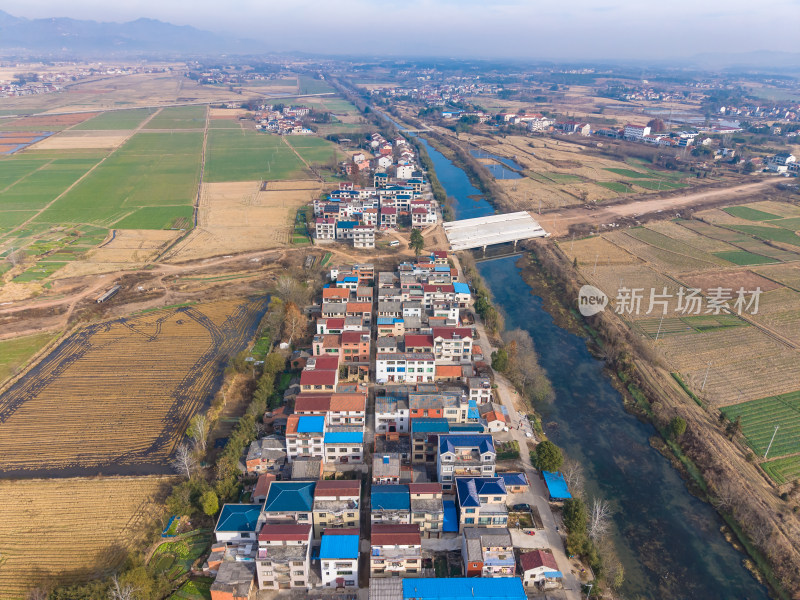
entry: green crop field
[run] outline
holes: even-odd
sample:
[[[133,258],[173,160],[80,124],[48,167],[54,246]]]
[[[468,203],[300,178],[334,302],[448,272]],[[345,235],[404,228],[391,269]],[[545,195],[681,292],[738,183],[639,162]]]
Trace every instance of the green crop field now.
[[[617,168],[605,168],[604,170],[611,172],[624,177],[631,178],[641,178],[645,179],[651,177],[651,174],[647,173],[643,173],[629,169]]]
[[[687,187],[687,184],[660,180],[637,180],[633,184],[648,190],[663,191]]]
[[[104,112],[72,128],[74,130],[126,130],[135,129],[147,117],[153,113],[157,109],[133,109],[129,110],[121,110]]]
[[[178,107],[168,107],[163,109],[146,124],[145,129],[203,129],[205,126],[207,110],[205,106],[180,106]]]
[[[110,226],[130,215],[134,215],[143,207],[175,207],[175,217],[187,217],[186,206],[193,205],[199,178],[202,141],[202,132],[180,132],[176,133],[140,133],[134,136],[100,165],[93,172],[37,218],[37,222],[57,224],[70,223],[88,223]],[[162,210],[155,219],[147,212],[141,220],[145,227],[161,228],[166,220]]]
[[[40,160],[22,161],[27,168],[34,167],[24,176],[19,178],[13,183],[0,190],[0,213],[9,210],[24,210],[41,209],[63,192],[98,162],[96,159],[70,158],[55,160]],[[0,169],[6,166],[9,161],[2,161],[0,165]]]
[[[775,259],[745,251],[733,251],[715,252],[714,255],[737,265],[747,266],[750,265],[757,265],[777,262]]]
[[[249,130],[210,130],[209,133],[204,180],[210,182],[269,180],[291,179],[301,177],[307,173],[305,166],[289,147],[278,136]]]
[[[769,224],[780,226],[779,227],[792,231],[800,231],[800,217],[794,217],[792,218],[786,218],[773,221]]]
[[[323,103],[324,107],[328,110],[335,113],[342,113],[359,114],[357,108],[349,101],[338,98],[324,98]]]
[[[753,221],[762,221],[780,219],[780,216],[772,214],[745,206],[734,206],[721,209],[732,216]]]
[[[762,468],[774,481],[780,485],[800,478],[800,456],[797,455],[769,461],[762,464]]]
[[[209,119],[209,129],[232,129],[238,131],[242,129],[242,128],[238,120],[230,119]]]
[[[776,457],[800,452],[800,391],[760,399],[720,408],[721,412],[732,421],[740,416],[742,431],[748,443],[758,457],[763,457],[777,425],[779,428],[770,450],[769,456]]]
[[[748,323],[734,315],[704,315],[677,317],[665,317],[662,322],[661,317],[637,320],[634,326],[653,340],[657,335],[659,339],[669,335],[692,333],[700,333],[708,331],[727,328],[748,326]]]
[[[786,229],[780,228],[762,226],[748,225],[729,225],[730,228],[765,240],[775,241],[797,246],[800,246],[800,236],[798,236],[792,231]]]
[[[4,381],[14,374],[18,368],[22,367],[25,363],[55,337],[52,333],[44,333],[12,339],[10,340],[0,341],[0,382]]]
[[[622,183],[616,182],[595,182],[595,184],[615,192],[618,193],[631,193],[632,191],[631,187]]]
[[[304,160],[311,164],[329,164],[335,155],[337,160],[342,156],[337,151],[337,145],[327,140],[318,137],[306,136],[287,136],[287,140],[292,147],[297,151]]]
[[[334,88],[329,85],[326,81],[303,76],[298,77],[299,89],[299,94],[312,94],[334,92]]]

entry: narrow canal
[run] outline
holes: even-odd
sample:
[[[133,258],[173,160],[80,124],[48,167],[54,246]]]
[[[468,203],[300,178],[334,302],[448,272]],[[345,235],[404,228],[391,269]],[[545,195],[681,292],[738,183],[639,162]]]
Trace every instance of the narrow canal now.
[[[479,262],[479,270],[505,317],[507,328],[523,327],[531,334],[541,357],[541,362],[552,382],[556,396],[556,402],[540,409],[551,437],[566,453],[583,465],[588,496],[598,495],[612,502],[615,510],[613,535],[626,575],[622,592],[626,598],[690,598],[699,600],[766,599],[767,592],[742,565],[744,556],[727,543],[720,531],[722,521],[711,507],[690,494],[681,478],[666,459],[649,445],[648,439],[656,430],[624,411],[622,398],[603,371],[603,364],[589,353],[584,339],[559,327],[542,307],[542,300],[522,278],[515,256]],[[439,180],[449,196],[455,199],[453,210],[458,219],[494,214],[494,208],[483,198],[464,172],[420,137],[432,160]]]

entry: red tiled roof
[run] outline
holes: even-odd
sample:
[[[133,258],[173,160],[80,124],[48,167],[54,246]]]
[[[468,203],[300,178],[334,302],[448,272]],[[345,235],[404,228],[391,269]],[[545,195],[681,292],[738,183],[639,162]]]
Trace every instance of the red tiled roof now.
[[[359,528],[343,528],[341,529],[327,529],[323,530],[323,535],[360,535],[360,531]]]
[[[421,539],[419,526],[415,524],[372,524],[371,543],[372,546],[397,545],[421,545]]]
[[[451,293],[454,292],[454,288],[452,284],[445,284],[437,285],[431,284],[427,284],[423,286],[423,291],[427,293],[428,292],[447,292]]]
[[[258,536],[258,541],[305,541],[309,539],[309,535],[312,527],[310,524],[265,524]]]
[[[462,338],[468,337],[472,338],[472,330],[469,328],[443,327],[434,327],[432,330],[433,339],[440,337],[444,339],[453,339],[456,335]]]
[[[337,370],[339,366],[339,362],[338,357],[332,356],[318,356],[313,358],[313,369],[307,369],[310,370]]]
[[[524,553],[520,555],[520,563],[524,572],[525,571],[545,566],[552,569],[557,572],[559,570],[554,557],[551,553],[544,552],[540,550],[530,552]]]
[[[341,346],[341,334],[323,334],[323,348],[337,348]]]
[[[332,497],[341,496],[359,496],[361,480],[323,480],[316,483],[314,497],[328,496]]]
[[[435,375],[438,377],[460,377],[462,374],[461,365],[436,365],[435,369],[436,369]]]
[[[330,409],[331,399],[330,395],[309,395],[299,394],[295,400],[295,412],[299,414],[302,413],[315,413],[326,414]]]
[[[350,294],[350,290],[347,288],[330,287],[323,289],[323,299],[339,298],[345,300],[349,298]]]
[[[429,347],[433,347],[433,337],[429,335],[405,335],[405,348]]]
[[[341,340],[343,344],[360,344],[363,333],[359,331],[343,331]]]
[[[347,302],[346,311],[349,313],[353,312],[364,313],[372,313],[372,303],[368,302]]]
[[[301,373],[300,382],[300,386],[311,385],[328,385],[332,386],[336,384],[337,372],[330,370],[305,370]]]
[[[344,325],[344,319],[340,318],[329,318],[324,320],[325,321],[325,325],[328,330],[333,329],[343,329]]]
[[[266,497],[268,493],[269,487],[272,481],[276,481],[276,475],[272,473],[265,473],[260,475],[258,479],[253,493],[253,497]]]
[[[410,494],[419,493],[427,494],[434,493],[442,493],[442,487],[440,483],[409,483],[408,485]]]

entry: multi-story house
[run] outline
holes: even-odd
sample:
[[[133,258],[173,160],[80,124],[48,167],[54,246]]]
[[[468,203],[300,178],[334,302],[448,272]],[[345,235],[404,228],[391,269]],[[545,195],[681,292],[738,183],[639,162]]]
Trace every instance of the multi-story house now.
[[[464,572],[467,577],[514,577],[516,569],[516,564],[512,539],[508,529],[469,527],[462,531],[462,558],[464,565]]]
[[[363,453],[364,431],[363,426],[341,426],[328,428],[323,437],[324,449],[324,459],[326,463],[359,463],[363,462]]]
[[[455,297],[455,292],[452,284],[425,284],[423,287],[423,304],[426,310],[430,310],[435,302],[453,302]]]
[[[501,477],[458,477],[456,481],[456,498],[459,511],[459,532],[468,527],[488,527],[497,528],[507,527],[508,519],[508,512],[506,506],[507,493],[504,481]]]
[[[326,430],[325,417],[321,416],[306,416],[292,415],[287,418],[286,441],[286,449],[287,457],[290,462],[296,457],[316,457],[325,458],[324,439]]]
[[[376,382],[381,383],[393,382],[400,383],[434,382],[435,374],[435,360],[434,355],[427,353],[379,353],[376,359]]]
[[[334,370],[318,370],[305,370],[301,372],[300,383],[300,388],[301,392],[314,392],[325,391],[334,392],[338,382],[338,369]]]
[[[304,525],[313,525],[313,519],[312,514],[314,493],[317,482],[311,481],[274,481],[270,486],[269,491],[261,512],[260,521],[266,523],[294,523]]]
[[[322,480],[317,483],[314,494],[313,510],[314,536],[318,539],[324,530],[348,528],[359,528],[361,480]]]
[[[320,549],[321,573],[321,582],[323,587],[332,588],[349,588],[358,587],[359,533],[357,529],[338,529],[323,532]]]
[[[465,362],[469,362],[471,358],[473,339],[472,329],[467,328],[445,327],[436,327],[432,330],[434,346],[434,354],[437,361],[452,362],[456,363]]]
[[[631,124],[625,124],[624,130],[623,137],[630,140],[636,141],[641,140],[646,136],[650,134],[651,128],[648,126],[643,126]]]
[[[372,479],[372,484],[396,484],[400,483],[401,473],[401,459],[399,454],[395,453],[385,453],[381,454],[375,453],[373,458]]]
[[[411,522],[419,527],[420,533],[424,538],[441,537],[443,530],[443,521],[444,517],[442,491],[442,486],[438,483],[408,483],[409,488],[411,515]]]
[[[474,402],[479,405],[492,401],[493,398],[491,386],[491,380],[487,377],[468,377],[466,381],[469,391],[469,400]]]
[[[422,573],[422,550],[420,532],[414,524],[374,524],[371,533],[370,577],[380,578],[385,577],[420,577]]]
[[[348,362],[369,362],[370,358],[370,350],[371,346],[369,333],[364,332],[346,331],[341,334],[341,356],[343,361]]]
[[[418,418],[412,419],[410,424],[411,434],[412,457],[411,460],[412,464],[424,464],[432,466],[437,464],[438,456],[439,434],[449,433],[450,427],[448,421],[441,417],[437,418]]]
[[[312,354],[316,357],[325,357],[336,358],[338,367],[338,363],[342,358],[342,334],[318,334],[313,337],[312,344]],[[323,369],[313,369],[314,371]],[[312,369],[306,370],[312,371]],[[307,375],[307,380],[309,379]]]
[[[378,396],[375,402],[375,433],[381,433],[392,432],[409,433],[409,407],[407,398],[391,396]]]
[[[366,421],[365,415],[366,405],[366,394],[359,392],[353,393],[335,393],[330,396],[330,400],[328,418],[328,424],[333,427],[342,425],[351,426],[364,426]]]
[[[445,490],[452,490],[455,477],[491,477],[495,475],[496,463],[496,452],[492,435],[485,434],[462,435],[458,434],[445,434],[439,436],[437,464],[437,471],[439,480]]]
[[[257,581],[259,589],[275,590],[282,589],[303,589],[309,587],[310,559],[312,543],[312,525],[306,524],[285,523],[287,524],[265,524],[258,536],[258,549],[256,559],[256,567]]]
[[[275,473],[279,472],[283,469],[287,458],[285,444],[284,440],[273,436],[267,437],[253,441],[250,445],[245,460],[247,474]]]
[[[404,348],[406,352],[425,353],[434,353],[434,348],[433,337],[430,335],[406,335],[404,339]]]
[[[353,244],[355,248],[375,248],[375,230],[374,225],[363,224],[365,225],[356,225],[352,230],[352,234]]]
[[[328,240],[333,241],[336,237],[336,218],[322,217],[315,220],[315,236],[317,240]]]
[[[214,530],[216,541],[235,544],[241,543],[254,542],[260,525],[259,520],[259,506],[251,504],[224,504]]]
[[[403,523],[407,524],[411,523],[410,514],[410,498],[408,485],[391,485],[372,485],[371,490],[371,523]]]

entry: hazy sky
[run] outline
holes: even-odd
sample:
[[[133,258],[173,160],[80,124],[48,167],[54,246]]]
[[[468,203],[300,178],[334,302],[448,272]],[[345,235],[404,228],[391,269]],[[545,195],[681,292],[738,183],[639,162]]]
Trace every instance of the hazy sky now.
[[[48,0],[4,0],[2,8],[13,15],[32,18],[60,16],[109,21],[124,21],[145,17],[263,40],[270,49],[281,51],[304,51],[336,54],[351,53],[487,57],[554,58],[672,58],[707,52],[735,53],[756,50],[799,52],[800,0],[771,0],[767,4],[744,0],[670,0],[662,3],[643,0],[568,0],[564,2],[533,0],[190,0],[72,0],[68,2]]]

